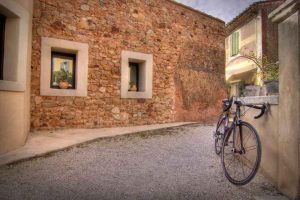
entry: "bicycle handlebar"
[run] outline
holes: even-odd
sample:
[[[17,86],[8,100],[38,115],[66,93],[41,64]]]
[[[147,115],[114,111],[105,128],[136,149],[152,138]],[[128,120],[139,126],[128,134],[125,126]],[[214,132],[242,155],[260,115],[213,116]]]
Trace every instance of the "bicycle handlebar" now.
[[[261,110],[260,114],[254,117],[254,119],[257,119],[263,116],[268,107],[268,105],[264,103],[264,104],[261,105],[263,106],[258,106],[251,104],[245,104],[243,105],[251,108],[253,108]]]

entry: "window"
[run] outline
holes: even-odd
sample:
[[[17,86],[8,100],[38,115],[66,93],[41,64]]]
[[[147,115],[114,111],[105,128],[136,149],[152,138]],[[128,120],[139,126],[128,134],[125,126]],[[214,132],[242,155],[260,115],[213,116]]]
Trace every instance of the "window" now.
[[[239,50],[239,32],[234,32],[231,36],[231,56],[234,56],[238,54]]]
[[[4,50],[5,34],[5,30],[6,16],[5,16],[1,14],[0,15],[0,80],[3,80],[3,73],[4,57]]]
[[[42,37],[41,58],[41,65],[40,88],[40,96],[87,96],[88,70],[88,44],[52,38]]]
[[[152,98],[152,88],[153,60],[153,56],[150,54],[139,53],[137,52],[123,51],[122,54],[121,77],[121,98]]]
[[[27,71],[30,67],[27,61],[29,60],[31,47],[29,41],[31,29],[30,13],[16,2],[7,0],[5,1],[0,1],[0,90],[7,91],[15,91],[24,92],[26,89],[26,83]]]
[[[64,53],[56,52],[52,52],[51,59],[51,79],[50,86],[51,88],[62,89],[75,89],[75,84],[76,54]]]
[[[144,63],[139,63],[129,62],[129,87],[128,91],[139,92],[145,91],[143,86],[145,85],[144,82],[145,79],[142,78],[143,64]]]

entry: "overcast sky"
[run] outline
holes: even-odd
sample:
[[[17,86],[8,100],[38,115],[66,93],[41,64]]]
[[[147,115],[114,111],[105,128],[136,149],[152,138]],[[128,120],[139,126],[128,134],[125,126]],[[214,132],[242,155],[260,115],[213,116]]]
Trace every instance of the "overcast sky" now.
[[[227,23],[229,22],[251,4],[258,1],[259,0],[175,0],[181,3],[189,6],[221,19]]]

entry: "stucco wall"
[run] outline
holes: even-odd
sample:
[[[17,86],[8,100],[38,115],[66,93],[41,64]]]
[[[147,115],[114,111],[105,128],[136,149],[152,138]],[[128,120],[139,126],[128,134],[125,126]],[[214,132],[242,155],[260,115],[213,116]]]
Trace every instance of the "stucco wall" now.
[[[264,116],[258,119],[253,118],[258,115],[260,111],[253,109],[249,110],[242,119],[252,124],[256,129],[260,138],[261,142],[262,152],[262,156],[260,168],[260,172],[261,172],[274,183],[277,184],[278,174],[278,153],[281,149],[278,149],[279,134],[278,130],[279,126],[279,122],[278,104],[276,105],[273,104]]]
[[[232,32],[238,31],[236,32],[239,32],[239,49],[244,53],[250,53],[251,51],[255,53],[256,54],[260,52],[261,53],[262,44],[261,41],[262,34],[261,31],[261,24],[262,20],[260,14],[259,15],[253,18],[251,18],[247,21],[239,28]],[[226,45],[225,44],[226,58],[226,79],[228,80],[232,75],[249,71],[256,68],[256,66],[251,62],[247,59],[238,57],[241,55],[237,55],[232,57],[230,53],[230,36],[231,35],[227,36],[225,41]],[[250,79],[246,81],[250,82],[253,81],[250,76]],[[233,81],[236,79],[234,78],[229,81]]]
[[[224,62],[224,22],[213,18],[167,0],[151,0],[147,1],[137,0],[122,1],[116,0],[104,1],[92,0],[88,1],[72,0],[55,0],[49,1],[35,0],[33,26],[33,44],[31,94],[31,129],[43,129],[77,127],[103,127],[146,124],[172,122],[178,120],[203,120],[206,115],[210,120],[214,118],[217,112],[216,106],[225,93],[223,88]],[[88,97],[56,97],[40,96],[40,81],[41,37],[48,37],[81,42],[89,44]],[[149,99],[120,99],[121,75],[121,52],[124,50],[144,53],[153,55],[153,97]],[[209,95],[211,101],[203,101]],[[186,98],[190,104],[186,107]],[[198,87],[193,92],[194,86]]]
[[[27,51],[28,58],[24,61],[27,63],[26,74],[26,86],[25,92],[4,91],[0,91],[0,129],[0,154],[4,153],[19,147],[25,143],[30,127],[30,75],[31,55],[31,18],[30,16],[28,24],[30,24],[30,26],[27,31],[29,32],[27,40],[21,42],[28,43],[29,49],[23,49],[23,51]],[[26,10],[31,17],[32,15],[33,1],[29,0],[12,0],[15,2]]]

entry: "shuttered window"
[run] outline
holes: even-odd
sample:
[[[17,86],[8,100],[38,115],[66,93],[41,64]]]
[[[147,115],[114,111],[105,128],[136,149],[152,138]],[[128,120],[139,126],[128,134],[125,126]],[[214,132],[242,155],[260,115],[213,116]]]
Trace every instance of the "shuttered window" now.
[[[231,56],[234,56],[238,54],[239,50],[239,32],[234,32],[231,36]]]

